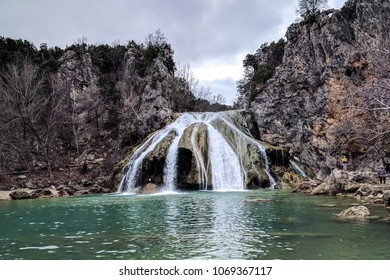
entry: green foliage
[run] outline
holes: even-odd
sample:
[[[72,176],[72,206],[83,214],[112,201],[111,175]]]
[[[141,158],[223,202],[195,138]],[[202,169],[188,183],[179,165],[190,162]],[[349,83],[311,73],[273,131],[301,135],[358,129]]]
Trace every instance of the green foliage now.
[[[58,62],[59,58],[63,55],[64,51],[60,48],[59,47],[49,48],[48,49],[47,44],[44,43],[40,45],[40,48],[38,52],[38,56],[40,60],[41,65],[41,69],[45,70],[43,71],[53,72],[58,70],[60,66],[60,63]]]
[[[265,86],[268,80],[273,77],[276,67],[281,64],[284,56],[285,40],[282,38],[276,42],[272,42],[271,44],[266,43],[261,46],[257,54],[248,54],[243,61],[244,71],[244,78],[237,82],[237,89],[239,94],[240,104],[249,103],[258,95]]]
[[[271,65],[267,64],[263,65],[259,65],[253,75],[252,82],[256,84],[264,84],[273,76],[275,69],[276,68]]]
[[[157,88],[158,83],[162,83],[164,81],[164,77],[159,73],[156,73],[158,74],[152,76],[152,82],[151,87],[156,90]]]
[[[150,44],[143,50],[141,58],[137,66],[137,72],[141,77],[145,77],[147,75],[147,71],[154,61],[159,56],[160,52],[159,46],[155,46]]]
[[[246,67],[253,67],[253,69],[256,69],[257,67],[258,62],[255,55],[251,54],[247,54],[243,62],[243,66]]]
[[[109,96],[113,95],[115,87],[115,77],[109,74],[101,74],[99,78],[98,83],[100,90],[101,94],[106,97],[111,97]]]
[[[357,17],[356,12],[356,0],[348,0],[341,9],[340,12],[343,17],[348,20],[353,20]]]
[[[137,72],[141,77],[145,77],[147,75],[147,71],[153,64],[157,58],[161,59],[162,63],[166,66],[169,72],[173,74],[175,70],[175,64],[173,58],[174,51],[172,50],[171,46],[167,41],[163,33],[159,29],[153,34],[149,34],[146,40],[145,45],[142,44],[139,49],[140,53],[139,61],[137,67]]]
[[[173,73],[175,69],[175,64],[173,58],[173,52],[169,44],[165,43],[158,45],[154,45],[149,43],[146,47],[142,48],[142,52],[137,66],[137,72],[141,77],[145,77],[147,75],[147,71],[153,64],[157,58],[160,58],[165,66],[166,66],[169,72]]]
[[[18,39],[16,40],[9,38],[0,37],[0,70],[4,70],[6,66],[10,63],[17,63],[21,62],[24,58],[28,57],[32,61],[36,62],[38,59],[38,52],[33,44],[25,40]]]
[[[262,53],[263,52],[268,54],[268,63],[276,67],[278,65],[282,63],[282,59],[283,59],[286,41],[282,38],[277,41],[278,42],[273,42],[269,45],[265,45],[262,49]]]
[[[126,47],[121,45],[111,46],[106,44],[93,46],[88,47],[88,51],[90,54],[94,65],[98,67],[101,73],[105,74],[117,71],[120,67],[124,56],[126,51]]]

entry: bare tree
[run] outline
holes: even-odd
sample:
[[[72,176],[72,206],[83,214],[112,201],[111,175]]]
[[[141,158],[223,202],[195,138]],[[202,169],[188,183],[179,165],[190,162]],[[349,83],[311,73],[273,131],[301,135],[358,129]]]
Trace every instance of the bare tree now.
[[[197,92],[198,83],[199,85],[199,80],[195,78],[194,74],[189,64],[188,63],[183,65],[179,63],[178,62],[177,69],[177,70],[175,74],[176,77],[185,81],[186,81],[187,84],[190,91],[195,95],[196,90]]]
[[[20,122],[23,133],[23,137],[27,139],[27,134],[31,134],[35,140],[38,148],[42,151],[46,162],[49,177],[52,177],[52,172],[50,156],[50,146],[52,134],[52,129],[56,121],[56,113],[59,109],[63,99],[52,79],[51,90],[45,87],[45,76],[39,73],[38,67],[26,59],[20,64],[12,64],[8,65],[7,70],[1,75],[0,82],[0,100],[7,110],[8,119],[7,123],[2,124],[10,126]]]
[[[6,70],[1,76],[0,85],[1,101],[6,104],[10,115],[14,120],[18,119],[23,127],[24,135],[25,135],[27,128],[40,139],[37,128],[38,122],[41,115],[45,108],[45,104],[46,100],[43,94],[44,80],[38,73],[38,68],[30,62],[25,60],[20,64],[9,64]]]
[[[145,44],[147,45],[151,45],[160,46],[167,43],[167,39],[165,35],[161,30],[162,29],[157,29],[154,33],[150,33],[145,39]]]
[[[328,8],[328,1],[326,0],[298,0],[298,5],[296,11],[299,16],[305,19],[306,19],[316,14],[316,13],[320,11]]]
[[[344,148],[358,156],[360,155],[365,156],[369,148],[376,158],[383,158],[387,156],[390,151],[388,148],[390,144],[390,124],[388,120],[390,119],[390,38],[379,38],[375,43],[359,44],[362,48],[361,53],[366,55],[356,56],[354,61],[350,64],[348,74],[349,78],[346,82],[345,88],[346,92],[346,96],[343,102],[343,112],[350,117],[341,119],[339,124],[332,129],[335,136],[335,140],[330,148],[335,154]],[[356,29],[362,35],[366,34],[360,30]]]
[[[226,102],[226,98],[221,94],[216,94],[218,95],[213,95],[212,99],[210,103],[213,104],[225,104]]]

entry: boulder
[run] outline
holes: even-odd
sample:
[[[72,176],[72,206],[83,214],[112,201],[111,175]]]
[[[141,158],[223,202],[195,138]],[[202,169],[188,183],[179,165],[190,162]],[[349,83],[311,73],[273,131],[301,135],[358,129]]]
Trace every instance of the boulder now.
[[[47,189],[38,189],[33,191],[32,191],[30,195],[30,198],[38,198],[51,197],[53,196],[53,192],[52,194],[51,190]]]
[[[368,208],[365,206],[361,205],[359,206],[353,206],[345,210],[344,210],[338,214],[339,217],[347,219],[365,219],[369,217],[370,216],[370,212]]]
[[[312,190],[311,195],[320,194],[335,195],[339,193],[346,194],[355,194],[366,196],[372,193],[375,188],[372,184],[375,183],[375,173],[371,172],[365,172],[347,171],[336,169],[331,172],[331,173],[324,181]]]
[[[201,186],[205,189],[209,189],[211,186],[211,169],[206,167],[210,165],[209,156],[209,147],[207,126],[203,123],[195,123],[186,128],[178,144],[179,145],[178,156],[178,173],[177,177],[179,182],[188,189],[197,189]]]
[[[315,188],[319,185],[319,182],[312,180],[308,180],[310,181],[305,181],[299,184],[293,191],[293,192],[304,193],[312,193]]]
[[[384,192],[383,195],[382,200],[383,198],[383,202],[385,206],[386,207],[390,206],[390,190],[388,190]]]
[[[30,198],[30,194],[26,191],[22,190],[16,190],[14,191],[9,194],[12,199],[17,200],[24,199],[28,199]]]

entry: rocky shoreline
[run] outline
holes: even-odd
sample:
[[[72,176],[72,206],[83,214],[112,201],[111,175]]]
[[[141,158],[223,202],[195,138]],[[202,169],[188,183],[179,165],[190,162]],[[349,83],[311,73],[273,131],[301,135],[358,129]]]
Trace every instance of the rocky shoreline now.
[[[91,194],[107,193],[111,193],[112,191],[111,189],[100,186],[101,185],[94,184],[93,186],[89,187],[72,186],[60,185],[56,187],[54,186],[34,189],[24,188],[19,189],[15,189],[8,191],[0,191],[0,200],[19,200],[26,199],[47,198],[52,197],[73,196]]]
[[[350,171],[346,171],[335,169],[324,181],[311,180],[307,180],[299,184],[293,191],[312,195],[328,195],[340,197],[349,197],[354,198],[364,203],[382,204],[386,207],[390,207],[390,184],[379,184],[376,172],[364,171],[365,172]]]
[[[292,193],[304,193],[310,195],[324,195],[355,198],[358,202],[372,204],[382,205],[385,207],[390,207],[390,184],[378,184],[378,180],[375,172],[368,172],[346,171],[335,169],[329,176],[322,181],[311,179],[307,179],[302,182],[298,183],[296,187],[292,189]],[[14,200],[44,198],[55,197],[83,195],[105,193],[111,193],[115,191],[115,187],[110,178],[104,177],[88,178],[90,179],[83,178],[76,182],[72,181],[65,183],[60,181],[54,182],[33,181],[23,177],[19,183],[15,183],[13,187],[4,187],[0,188],[0,200]]]
[[[56,197],[67,196],[72,196],[89,194],[110,193],[114,191],[114,183],[110,175],[103,176],[98,174],[103,174],[102,169],[97,167],[92,171],[84,174],[77,167],[72,170],[58,170],[53,173],[53,178],[48,179],[45,171],[39,171],[28,173],[21,175],[9,175],[0,185],[0,201],[5,200],[13,200],[30,199]]]

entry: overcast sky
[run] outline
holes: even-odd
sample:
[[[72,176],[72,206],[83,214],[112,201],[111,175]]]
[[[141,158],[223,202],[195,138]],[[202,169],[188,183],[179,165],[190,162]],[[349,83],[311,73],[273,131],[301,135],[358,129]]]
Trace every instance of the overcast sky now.
[[[47,43],[49,47],[58,46],[63,48],[74,43],[80,38],[86,37],[89,44],[94,44],[118,42],[125,45],[130,39],[140,43],[144,42],[147,35],[160,29],[165,35],[175,52],[174,58],[176,63],[189,64],[200,84],[206,87],[210,87],[213,94],[224,94],[229,105],[236,96],[236,81],[240,79],[243,73],[242,62],[246,54],[255,52],[262,43],[274,41],[284,37],[287,27],[297,19],[295,11],[298,0],[122,0],[0,0],[0,36],[25,39],[33,43],[37,48],[42,43]],[[329,7],[340,8],[347,0],[329,0]]]

